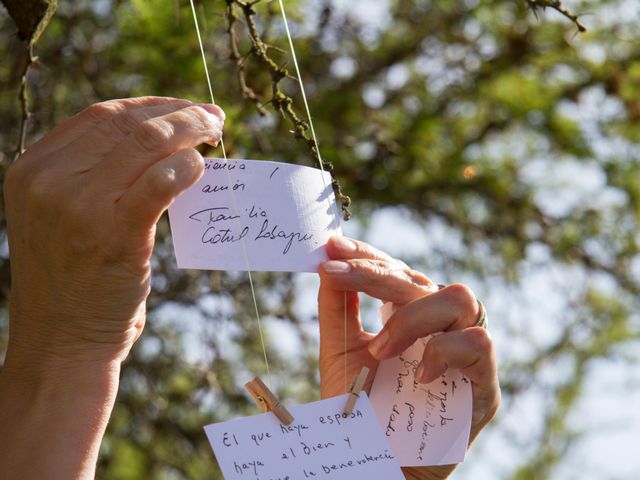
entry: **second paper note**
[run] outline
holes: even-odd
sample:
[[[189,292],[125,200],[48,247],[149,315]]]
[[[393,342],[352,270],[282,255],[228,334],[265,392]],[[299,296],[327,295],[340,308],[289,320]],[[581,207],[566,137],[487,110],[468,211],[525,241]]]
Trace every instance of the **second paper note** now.
[[[470,382],[457,370],[449,370],[438,379],[428,384],[415,383],[414,374],[422,358],[428,337],[417,341],[397,358],[382,361],[378,368],[370,396],[376,414],[400,466],[423,466],[453,464],[463,462],[469,439],[472,409],[472,392]],[[381,311],[384,322],[391,313],[392,304],[386,304]]]

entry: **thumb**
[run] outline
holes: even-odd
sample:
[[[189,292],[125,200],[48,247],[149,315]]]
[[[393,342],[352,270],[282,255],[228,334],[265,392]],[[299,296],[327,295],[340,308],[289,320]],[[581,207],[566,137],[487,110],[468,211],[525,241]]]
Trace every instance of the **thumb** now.
[[[330,277],[320,271],[320,286],[318,298],[321,348],[326,348],[336,344],[341,352],[345,348],[341,340],[345,340],[349,343],[360,339],[363,330],[360,318],[360,312],[359,297],[357,292],[351,292],[338,289],[333,285]]]
[[[183,149],[154,164],[146,170],[124,194],[118,202],[118,212],[127,227],[135,233],[145,234],[156,224],[160,217],[178,195],[198,181],[204,172],[204,161],[199,152],[194,149]]]

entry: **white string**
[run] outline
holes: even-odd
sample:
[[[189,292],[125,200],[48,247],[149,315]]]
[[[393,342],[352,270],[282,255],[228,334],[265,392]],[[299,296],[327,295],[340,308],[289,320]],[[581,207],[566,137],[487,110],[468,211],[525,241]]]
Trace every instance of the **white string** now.
[[[267,375],[267,385],[271,386],[271,377],[261,319],[259,312],[255,290],[253,282],[248,253],[245,240],[242,236],[241,241],[241,245],[247,269],[250,286],[257,322]],[[212,84],[209,73],[203,44],[200,32],[198,20],[193,0],[190,1],[195,27],[200,49],[207,82],[212,103],[216,104],[213,92]],[[228,161],[223,140],[221,138],[220,142],[225,163],[228,184],[231,185],[231,175],[228,166]],[[230,187],[231,196],[236,216],[238,219],[238,224],[240,224],[239,216],[239,210],[235,193]]]
[[[327,186],[325,178],[325,172],[318,142],[305,89],[300,70],[293,41],[290,31],[287,17],[284,5],[283,0],[279,0],[280,7],[286,33],[298,81],[310,128],[316,152],[320,166],[323,183],[325,191],[327,191]],[[347,295],[344,291],[344,376],[345,390],[348,390],[347,367]],[[334,202],[333,208],[336,221],[339,225],[339,214],[337,206]],[[331,210],[330,200],[327,196],[327,201]]]

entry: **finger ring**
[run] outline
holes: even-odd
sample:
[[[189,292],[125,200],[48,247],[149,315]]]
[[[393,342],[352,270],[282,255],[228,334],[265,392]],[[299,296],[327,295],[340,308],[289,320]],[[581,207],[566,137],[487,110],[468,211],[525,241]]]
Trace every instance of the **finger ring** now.
[[[472,326],[475,327],[479,327],[487,329],[488,327],[488,319],[484,305],[480,301],[476,299],[479,309],[479,314],[478,319],[474,325]]]

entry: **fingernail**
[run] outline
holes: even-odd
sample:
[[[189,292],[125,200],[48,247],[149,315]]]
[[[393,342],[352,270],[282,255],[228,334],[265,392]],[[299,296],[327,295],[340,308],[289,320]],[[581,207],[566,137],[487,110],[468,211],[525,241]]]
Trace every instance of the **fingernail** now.
[[[351,269],[351,265],[347,262],[335,260],[331,260],[323,263],[322,266],[326,273],[348,273]]]
[[[417,382],[421,382],[421,380],[424,374],[425,368],[424,363],[421,361],[418,366],[415,372],[414,377],[415,381]]]
[[[223,121],[215,114],[207,112],[208,115],[210,119],[216,126],[220,131],[222,131],[224,127]]]
[[[219,132],[222,132],[224,125],[222,120],[217,114],[210,111],[205,108],[205,106],[201,105],[200,104],[200,108],[202,108],[206,113],[211,123],[215,126],[213,130],[218,130],[215,132],[217,136]]]
[[[378,336],[373,339],[368,346],[369,352],[373,357],[378,358],[385,348],[389,337],[389,334],[387,330],[382,330],[378,335]]]
[[[210,112],[203,107],[202,107],[206,112],[208,116],[211,121],[216,127],[217,131],[211,136],[213,137],[210,141],[204,142],[215,148],[219,145],[224,125],[223,122],[217,114]]]
[[[208,113],[213,114],[223,122],[225,121],[226,117],[225,113],[224,112],[219,106],[212,104],[201,103],[197,105],[204,109]]]
[[[333,237],[333,245],[339,250],[345,253],[352,253],[356,251],[357,247],[355,243],[347,238],[341,236]]]

